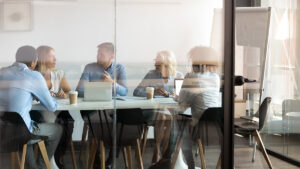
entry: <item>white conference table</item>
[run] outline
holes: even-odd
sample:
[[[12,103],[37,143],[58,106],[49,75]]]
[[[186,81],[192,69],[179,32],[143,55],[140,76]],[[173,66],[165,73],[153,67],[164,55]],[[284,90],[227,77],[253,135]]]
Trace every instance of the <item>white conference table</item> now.
[[[149,100],[145,98],[141,97],[120,97],[120,98],[125,100],[122,100],[116,99],[116,109],[127,109],[131,108],[152,109],[162,109],[166,108],[170,109],[174,109],[178,108],[178,103],[171,98],[156,98]],[[77,103],[76,105],[70,105],[69,100],[70,99],[57,99],[58,104],[57,111],[68,110],[103,110],[114,109],[114,100],[110,101],[84,101],[83,98],[78,98]],[[34,101],[32,106],[32,110],[45,110],[45,108],[39,103]]]
[[[141,97],[118,97],[124,100],[118,100],[120,99],[109,101],[84,101],[83,98],[78,98],[77,103],[76,105],[70,105],[69,100],[70,99],[57,99],[58,104],[57,111],[68,110],[103,110],[114,109],[114,101],[116,101],[116,109],[127,109],[131,108],[152,109],[175,109],[179,108],[179,106],[177,102],[172,99],[174,98],[156,98],[149,100],[145,98]],[[176,162],[175,169],[187,169],[187,165],[184,162],[181,153],[180,154],[178,159]],[[32,110],[45,110],[45,108],[39,103],[34,101],[32,106]],[[52,158],[51,161],[51,167],[55,168],[56,169],[58,168],[55,163],[54,158]]]

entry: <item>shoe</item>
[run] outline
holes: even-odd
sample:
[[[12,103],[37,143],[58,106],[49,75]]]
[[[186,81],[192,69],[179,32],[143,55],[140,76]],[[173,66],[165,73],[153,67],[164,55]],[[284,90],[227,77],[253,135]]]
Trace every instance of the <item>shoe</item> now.
[[[105,162],[105,166],[111,166],[112,164],[112,156],[109,155],[109,156]]]
[[[171,160],[169,159],[161,159],[160,161],[153,165],[148,168],[150,169],[170,169],[171,167]]]

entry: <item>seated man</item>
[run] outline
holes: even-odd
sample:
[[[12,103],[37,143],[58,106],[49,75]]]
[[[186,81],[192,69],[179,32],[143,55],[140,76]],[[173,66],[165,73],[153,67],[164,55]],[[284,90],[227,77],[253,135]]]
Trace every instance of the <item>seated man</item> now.
[[[179,112],[182,112],[189,107],[191,107],[192,118],[190,124],[191,127],[195,127],[201,117],[206,109],[212,107],[220,107],[220,78],[217,73],[218,60],[216,52],[212,48],[206,47],[198,46],[191,49],[189,53],[189,58],[192,62],[192,71],[185,76],[181,90],[178,97],[174,99],[178,101],[180,108]],[[171,158],[175,150],[174,150],[176,143],[176,138],[174,132],[178,132],[176,130],[178,125],[175,121],[173,128],[173,132],[170,137],[169,144],[167,151],[163,154],[163,159],[156,164],[150,167],[150,169],[159,169],[170,168],[171,164]],[[185,131],[182,138],[182,151],[185,157],[187,163],[188,169],[195,169],[195,164],[192,153],[192,138],[189,136],[188,131]],[[188,130],[188,127],[185,128]]]
[[[116,94],[122,96],[126,96],[128,92],[128,90],[126,80],[126,74],[124,66],[120,64],[116,64],[116,65],[112,62],[114,58],[114,46],[112,43],[106,42],[99,45],[98,44],[97,62],[86,65],[82,74],[80,80],[76,89],[78,92],[78,96],[80,97],[84,97],[84,82],[93,82],[97,81],[101,82],[110,82],[115,83],[116,89]],[[83,118],[91,116],[96,111],[81,111],[81,114]],[[108,159],[106,163],[106,165],[110,165],[110,164],[112,160],[112,153],[110,153]],[[94,168],[97,168],[99,158],[95,158]],[[114,69],[116,69],[116,83],[114,80]],[[98,117],[94,117],[90,119],[92,119],[99,122],[99,118]],[[93,129],[91,125],[90,128],[93,133]],[[97,120],[94,119],[97,118]]]
[[[99,45],[98,46],[97,62],[86,65],[82,74],[80,80],[76,89],[78,92],[79,97],[83,97],[84,95],[84,82],[92,82],[97,81],[110,82],[114,83],[114,69],[116,69],[116,94],[123,96],[127,95],[128,90],[126,82],[126,74],[124,66],[120,64],[113,65],[115,64],[112,62],[114,58],[114,45],[111,43],[106,42]]]
[[[2,68],[0,71],[0,81],[1,85],[0,92],[0,111],[16,112],[20,114],[29,130],[31,132],[36,135],[49,136],[45,143],[49,159],[53,156],[62,134],[62,128],[60,125],[52,123],[37,123],[31,120],[29,112],[32,106],[32,102],[34,98],[40,101],[41,105],[43,105],[48,111],[52,112],[56,111],[57,105],[56,99],[52,98],[48,90],[47,85],[43,77],[39,72],[33,71],[37,63],[37,53],[34,47],[28,46],[24,46],[19,48],[16,54],[16,62],[12,65],[8,67]],[[36,163],[33,151],[33,146],[29,144],[27,150],[26,157],[26,161],[30,168],[38,169],[42,169],[46,168],[41,156],[38,157],[38,161]],[[30,141],[30,143],[34,141]]]

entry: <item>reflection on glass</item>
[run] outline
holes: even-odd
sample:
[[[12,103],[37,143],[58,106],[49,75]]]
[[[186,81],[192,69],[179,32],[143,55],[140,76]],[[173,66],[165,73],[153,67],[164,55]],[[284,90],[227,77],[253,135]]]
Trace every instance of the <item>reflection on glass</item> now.
[[[272,110],[267,120],[268,125],[265,129],[263,138],[267,144],[268,149],[284,156],[295,160],[299,162],[298,151],[300,150],[298,124],[300,119],[299,116],[298,104],[299,98],[299,70],[298,66],[299,60],[299,49],[296,47],[299,41],[297,35],[299,30],[295,21],[299,18],[299,14],[297,11],[300,3],[294,0],[289,0],[284,2],[276,3],[272,0],[265,0],[261,2],[263,6],[271,6],[272,8],[270,38],[270,44],[268,49],[269,53],[269,62],[267,66],[267,73],[266,78],[269,82],[265,84],[267,90],[264,92],[271,96],[274,100],[271,105]]]
[[[220,81],[223,56],[223,0],[201,1],[190,0],[184,1],[172,0],[152,2],[148,0],[136,1],[127,0],[113,1],[90,0],[88,1],[54,1],[10,2],[4,1],[5,28],[0,33],[0,68],[0,111],[14,111],[22,115],[29,131],[38,135],[52,135],[45,141],[51,168],[98,168],[102,167],[121,168],[125,166],[131,167],[148,168],[166,164],[175,168],[216,167],[221,150],[219,139],[223,138],[216,130],[211,128],[211,124],[203,125],[205,120],[201,118],[205,111],[210,112],[210,108],[221,107]],[[14,59],[15,53],[22,45],[31,45],[33,59],[25,62]],[[26,156],[26,164],[34,168],[45,168],[41,158],[35,163],[31,141]],[[9,155],[3,155],[0,160],[4,168],[10,168]],[[35,77],[21,77],[22,71],[29,72]],[[200,145],[201,157],[196,157]],[[204,62],[197,60],[197,58],[208,59]],[[27,56],[27,51],[21,55]]]

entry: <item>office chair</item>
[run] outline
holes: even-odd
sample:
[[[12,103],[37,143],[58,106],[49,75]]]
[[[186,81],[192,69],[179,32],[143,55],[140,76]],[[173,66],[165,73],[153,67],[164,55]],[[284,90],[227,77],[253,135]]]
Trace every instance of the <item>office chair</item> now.
[[[261,105],[260,105],[257,113],[259,117],[259,123],[252,121],[244,119],[239,119],[235,120],[234,124],[235,126],[235,132],[239,134],[251,134],[259,145],[265,159],[270,169],[273,169],[271,162],[266,151],[265,147],[263,143],[260,135],[259,132],[263,128],[267,114],[271,99],[270,97],[266,97],[263,101]],[[256,147],[256,143],[254,143],[253,146],[253,154],[252,161],[253,163],[255,159]]]
[[[11,153],[12,161],[12,167],[14,167],[14,163],[17,157],[18,160],[18,152],[21,148],[22,150],[22,156],[20,165],[20,169],[24,169],[24,168],[27,146],[28,141],[33,140],[37,140],[38,147],[39,147],[47,169],[50,169],[50,164],[46,149],[44,142],[44,140],[47,140],[48,136],[39,136],[32,134],[31,134],[22,118],[18,113],[14,112],[3,112],[1,113],[0,122],[1,127],[0,130],[0,153]]]

